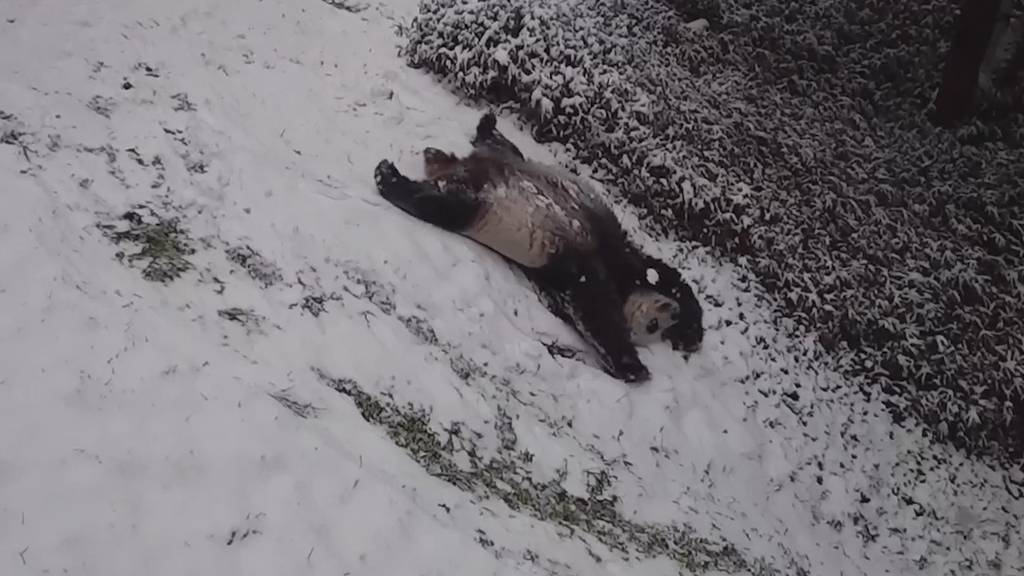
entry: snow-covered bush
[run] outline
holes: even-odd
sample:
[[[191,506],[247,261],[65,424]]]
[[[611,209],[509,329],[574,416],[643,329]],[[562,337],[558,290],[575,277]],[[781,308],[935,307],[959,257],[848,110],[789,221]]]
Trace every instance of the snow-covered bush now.
[[[889,395],[896,415],[917,417],[959,445],[1019,456],[1024,448],[1024,274],[1024,125],[1019,117],[991,118],[951,132],[934,129],[926,116],[938,82],[956,7],[936,0],[792,3],[781,0],[666,1],[644,0],[422,0],[419,15],[407,29],[407,61],[439,75],[470,97],[513,106],[534,129],[535,138],[561,141],[666,232],[698,240],[745,261],[780,299],[788,315],[814,330],[852,376]],[[687,24],[679,14],[708,19]]]

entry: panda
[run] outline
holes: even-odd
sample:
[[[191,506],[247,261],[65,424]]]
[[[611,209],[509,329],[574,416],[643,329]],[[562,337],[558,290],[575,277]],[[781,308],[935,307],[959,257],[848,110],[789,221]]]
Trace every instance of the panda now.
[[[677,271],[660,260],[642,252],[630,241],[617,217],[586,182],[561,169],[526,159],[520,150],[497,129],[494,113],[486,112],[478,122],[470,154],[464,158],[433,148],[423,149],[425,180],[415,181],[401,174],[392,162],[383,159],[375,168],[375,182],[381,196],[395,207],[420,220],[471,239],[515,263],[538,288],[542,299],[555,315],[573,326],[596,352],[606,373],[626,383],[641,383],[650,379],[650,372],[640,360],[636,346],[666,341],[676,350],[695,352],[701,348],[704,332],[701,307],[692,290]]]

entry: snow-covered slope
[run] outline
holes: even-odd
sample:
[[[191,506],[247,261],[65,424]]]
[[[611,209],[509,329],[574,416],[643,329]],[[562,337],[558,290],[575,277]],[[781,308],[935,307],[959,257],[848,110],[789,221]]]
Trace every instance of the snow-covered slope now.
[[[759,572],[764,563],[785,574],[975,573],[1021,574],[1023,506],[999,471],[928,445],[918,434],[894,427],[879,406],[860,400],[832,371],[809,360],[814,342],[792,342],[776,330],[743,272],[717,264],[694,247],[653,241],[625,211],[624,218],[650,249],[678,263],[698,287],[711,328],[705,351],[688,361],[661,347],[640,351],[655,379],[643,387],[629,388],[594,369],[574,332],[546,312],[521,276],[489,251],[405,217],[376,196],[371,169],[384,156],[416,174],[424,145],[464,152],[479,113],[398,59],[394,26],[416,9],[413,0],[358,5],[355,12],[315,1],[8,0],[0,5],[0,552],[1,574],[675,574],[679,571]],[[557,150],[542,148],[504,119],[500,127],[531,156],[554,161]]]

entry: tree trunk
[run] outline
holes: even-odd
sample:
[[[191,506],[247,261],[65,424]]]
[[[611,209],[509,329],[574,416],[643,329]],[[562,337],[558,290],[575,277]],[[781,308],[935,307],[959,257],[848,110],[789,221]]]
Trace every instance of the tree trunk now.
[[[963,0],[953,41],[947,54],[942,83],[935,102],[934,123],[948,128],[963,119],[970,113],[977,89],[979,69],[986,53],[1000,6],[1000,0]]]

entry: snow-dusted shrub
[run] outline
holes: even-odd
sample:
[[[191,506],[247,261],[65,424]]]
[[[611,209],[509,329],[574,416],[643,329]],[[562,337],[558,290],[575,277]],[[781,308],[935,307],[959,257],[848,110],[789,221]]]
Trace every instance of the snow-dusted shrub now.
[[[916,416],[963,447],[1020,455],[1024,445],[1024,160],[1021,118],[993,118],[951,132],[935,129],[925,117],[942,71],[942,60],[955,13],[954,4],[929,0],[853,3],[826,0],[810,3],[764,0],[701,2],[638,0],[422,0],[419,14],[407,30],[407,60],[444,78],[468,96],[513,106],[533,126],[535,138],[560,140],[667,232],[704,242],[746,262],[781,300],[788,315],[814,330],[852,376],[890,395],[895,414]],[[685,23],[679,14],[695,15],[707,11],[711,26]]]

